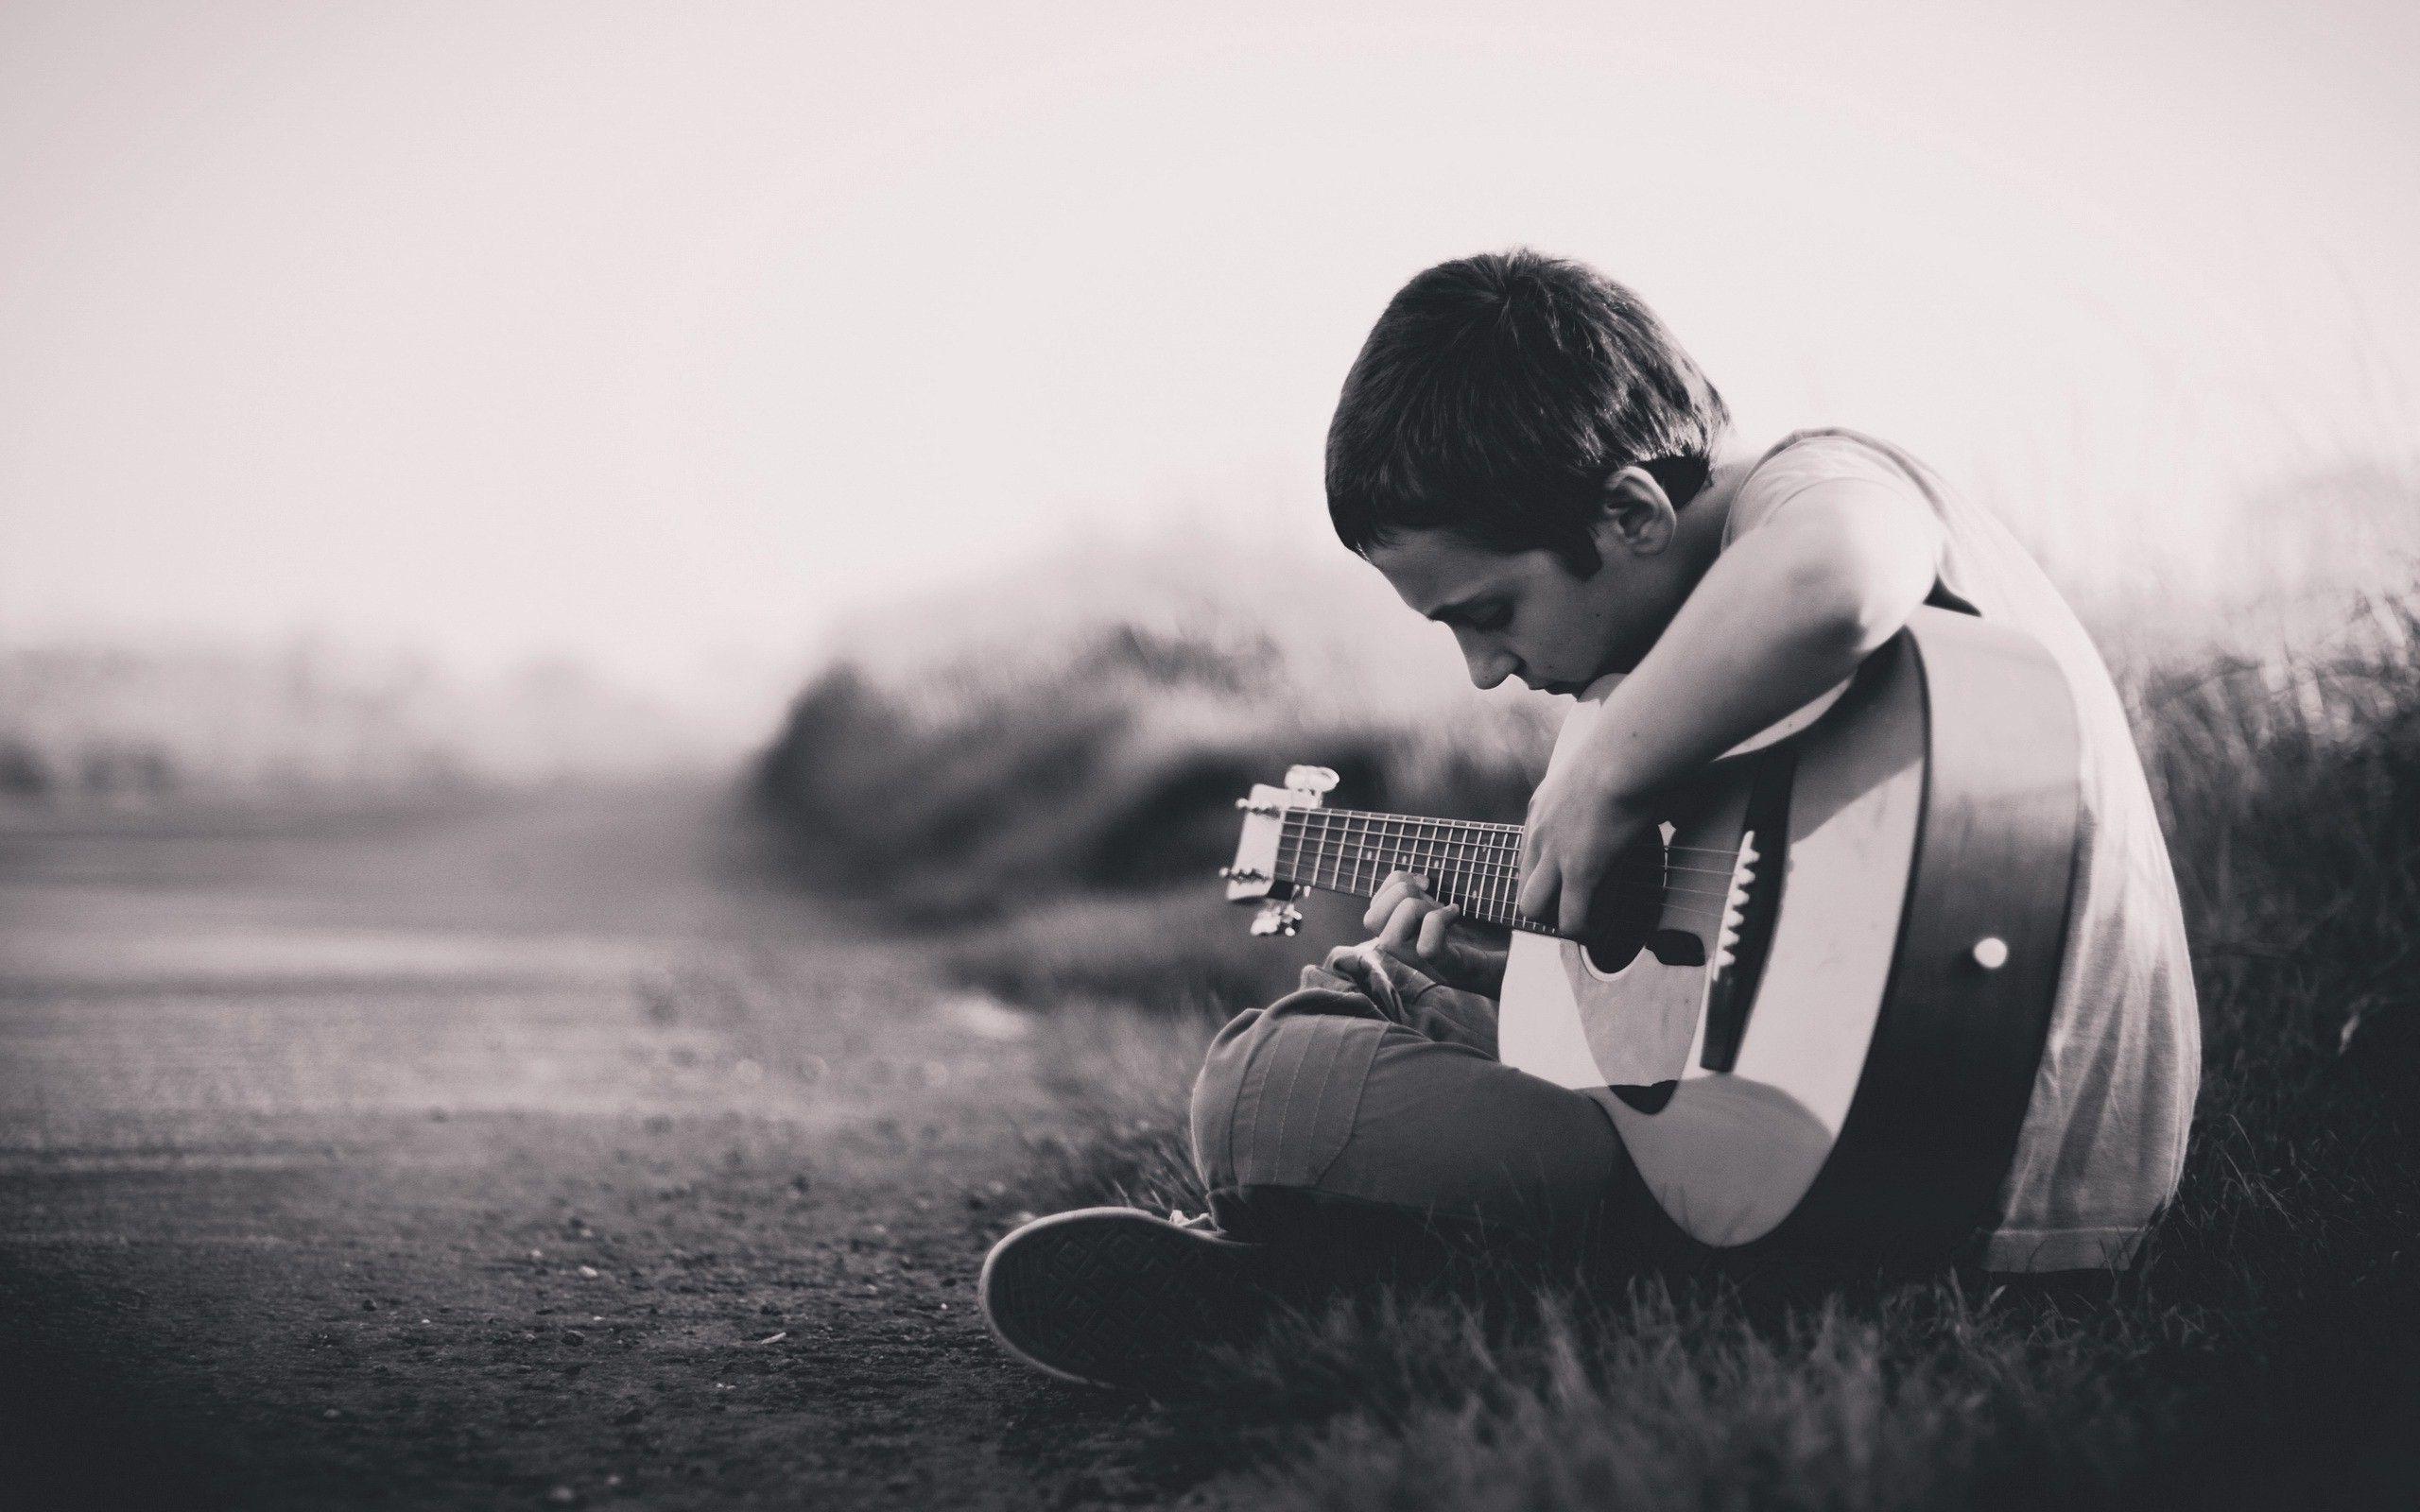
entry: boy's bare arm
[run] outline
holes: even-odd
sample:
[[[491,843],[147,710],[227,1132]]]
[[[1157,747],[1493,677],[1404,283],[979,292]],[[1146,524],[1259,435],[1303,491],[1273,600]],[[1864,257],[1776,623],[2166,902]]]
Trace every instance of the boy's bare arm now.
[[[1529,806],[1521,913],[1576,934],[1587,921],[1596,886],[1616,856],[1655,818],[1647,804],[1654,791],[1771,726],[1844,680],[1861,661],[1901,629],[1933,587],[1944,535],[1939,521],[1922,501],[1864,479],[1813,484],[1721,551],[1637,668],[1609,696],[1585,745],[1558,761]]]

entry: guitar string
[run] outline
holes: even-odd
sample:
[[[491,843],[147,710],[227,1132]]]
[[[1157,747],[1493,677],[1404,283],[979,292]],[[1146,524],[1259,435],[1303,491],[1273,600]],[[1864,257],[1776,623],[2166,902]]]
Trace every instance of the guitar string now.
[[[1612,902],[1670,902],[1681,908],[1684,901],[1701,897],[1713,902],[1728,902],[1731,893],[1704,888],[1635,888],[1632,885],[1621,885],[1617,888],[1605,888],[1597,896]],[[1377,898],[1377,891],[1368,885],[1355,885],[1339,877],[1334,881],[1318,881],[1306,872],[1274,879],[1286,883],[1299,883],[1325,893],[1349,893],[1355,898]],[[1478,902],[1485,907],[1506,907],[1483,897],[1483,888],[1446,888],[1430,896],[1437,903],[1464,904]]]
[[[1447,851],[1462,844],[1453,840],[1402,836],[1357,835],[1334,830],[1298,834],[1305,845],[1334,846],[1350,852],[1378,852]],[[1517,868],[1520,853],[1512,848],[1471,848],[1467,859]],[[1736,863],[1737,851],[1714,848],[1665,846],[1666,854],[1689,853],[1715,857]],[[1679,868],[1730,874],[1730,865],[1712,868],[1674,862]],[[1288,831],[1284,838],[1298,839],[1297,832]]]
[[[1290,830],[1281,833],[1281,843],[1322,851],[1323,858],[1357,862],[1373,860],[1431,863],[1449,868],[1498,868],[1517,871],[1520,859],[1508,850],[1489,849],[1455,855],[1456,843],[1391,835],[1357,836],[1332,832],[1313,833]],[[1716,868],[1666,861],[1663,870],[1728,877],[1735,872],[1737,858],[1730,852],[1719,852],[1733,859],[1734,865]]]
[[[1467,838],[1453,834],[1421,835],[1406,831],[1387,832],[1365,828],[1357,834],[1350,823],[1325,823],[1328,817],[1343,818],[1356,811],[1309,811],[1322,819],[1314,833],[1309,816],[1288,816],[1284,822],[1287,833],[1324,839],[1334,838],[1352,844],[1358,842],[1377,842],[1383,847],[1399,841],[1424,847],[1447,847],[1472,844]],[[1735,849],[1674,845],[1665,845],[1666,853],[1686,853],[1733,858],[1737,854]],[[1482,853],[1517,853],[1513,847],[1483,842],[1475,848]]]
[[[1559,929],[1506,906],[1491,905],[1480,911],[1465,906],[1464,917],[1472,921],[1526,930],[1563,937]],[[1659,918],[1670,919],[1674,925],[1685,926],[1709,935],[1720,928],[1727,911],[1726,907],[1699,904],[1686,908],[1668,907],[1660,913]],[[1321,890],[1336,890],[1322,886]]]
[[[1412,846],[1389,843],[1376,845],[1351,842],[1331,846],[1332,836],[1283,834],[1280,842],[1281,860],[1288,846],[1293,847],[1295,863],[1307,859],[1316,867],[1333,870],[1340,877],[1348,870],[1357,872],[1372,866],[1395,871],[1426,870],[1502,879],[1519,876],[1518,863],[1499,855],[1461,857],[1440,852],[1434,845]],[[1737,867],[1719,868],[1668,864],[1660,868],[1667,875],[1686,875],[1732,879]]]
[[[1698,902],[1684,903],[1664,895],[1641,891],[1614,890],[1599,895],[1599,902],[1665,905],[1661,910],[1674,917],[1718,916],[1727,909],[1729,895],[1697,894]],[[1514,906],[1486,900],[1474,893],[1459,899],[1449,896],[1435,900],[1442,903],[1461,908],[1466,917],[1484,922],[1503,922],[1501,916],[1519,917]],[[1374,896],[1366,890],[1312,881],[1303,876],[1279,879],[1321,890],[1365,898]]]
[[[1667,844],[1663,848],[1668,853],[1685,853],[1728,858],[1736,855],[1736,848],[1726,848]],[[1441,845],[1469,844],[1466,838],[1449,835],[1425,836],[1423,843]],[[1347,835],[1352,832],[1344,825],[1322,825],[1321,833],[1332,835]],[[1519,847],[1484,844],[1478,849],[1498,850],[1517,854]],[[1304,822],[1289,817],[1286,822],[1289,825]]]
[[[1366,840],[1333,836],[1285,835],[1282,840],[1324,851],[1333,849],[1348,858],[1428,862],[1448,868],[1498,867],[1518,871],[1519,858],[1507,851],[1477,852],[1461,856],[1452,855],[1450,843],[1427,842],[1400,842],[1393,837],[1371,837]],[[1728,877],[1734,873],[1735,866],[1710,867],[1667,862],[1663,870]],[[1330,844],[1340,837],[1342,845]]]
[[[1355,822],[1391,824],[1409,824],[1437,828],[1452,835],[1472,836],[1515,837],[1527,833],[1524,826],[1387,815],[1380,812],[1322,808],[1297,808],[1288,813],[1284,821],[1290,825],[1305,825],[1315,820],[1330,831],[1340,830]],[[1729,848],[1670,845],[1666,850],[1728,856],[1735,852]]]
[[[1425,857],[1396,853],[1336,855],[1320,847],[1300,847],[1294,860],[1311,859],[1323,866],[1332,860],[1344,863],[1339,869],[1357,871],[1373,866],[1383,868],[1378,882],[1394,872],[1426,872],[1495,878],[1517,878],[1521,873],[1517,867],[1441,857]],[[1734,869],[1667,866],[1661,869],[1665,875],[1702,876],[1728,880],[1737,875]]]
[[[1350,872],[1357,881],[1364,870],[1377,873],[1369,879],[1374,892],[1386,876],[1398,872],[1424,871],[1449,877],[1459,876],[1488,884],[1517,880],[1519,869],[1502,863],[1383,851],[1342,851],[1314,843],[1281,843],[1279,860],[1288,865],[1330,872],[1340,880]],[[1736,874],[1735,870],[1682,867],[1662,868],[1665,876],[1700,876],[1731,880]],[[1730,889],[1695,886],[1687,883],[1667,881],[1659,890],[1676,892],[1727,893]]]
[[[1668,902],[1676,899],[1695,898],[1728,903],[1732,891],[1686,887],[1654,888],[1625,885],[1604,889],[1598,897],[1616,902]],[[1464,907],[1465,913],[1478,918],[1469,905],[1475,902],[1494,913],[1512,906],[1484,896],[1490,884],[1506,879],[1482,878],[1479,886],[1442,889],[1436,901]],[[1276,879],[1355,896],[1374,897],[1376,888],[1357,879],[1349,885],[1343,873],[1338,871],[1332,881],[1321,881],[1315,870],[1296,873]],[[1459,901],[1451,895],[1459,890],[1464,897]]]

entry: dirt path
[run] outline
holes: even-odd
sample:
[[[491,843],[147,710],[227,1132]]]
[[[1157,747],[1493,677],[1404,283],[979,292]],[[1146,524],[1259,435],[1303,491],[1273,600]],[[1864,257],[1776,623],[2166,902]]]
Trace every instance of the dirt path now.
[[[732,885],[716,861],[713,801],[694,793],[587,795],[372,816],[8,820],[0,833],[0,1479],[39,1505],[1068,1505],[1174,1498],[1184,1473],[1138,1465],[1130,1447],[1140,1411],[1042,1383],[999,1357],[972,1312],[972,1276],[1047,1107],[1020,1019],[937,990],[899,951],[822,929],[793,901]]]

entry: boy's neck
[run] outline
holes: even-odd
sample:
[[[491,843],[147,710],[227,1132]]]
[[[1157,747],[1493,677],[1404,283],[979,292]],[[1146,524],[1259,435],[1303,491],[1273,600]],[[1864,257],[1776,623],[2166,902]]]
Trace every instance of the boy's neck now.
[[[1768,448],[1728,433],[1714,449],[1705,484],[1677,515],[1678,542],[1691,567],[1691,579],[1702,575],[1720,552],[1730,511],[1744,483]]]

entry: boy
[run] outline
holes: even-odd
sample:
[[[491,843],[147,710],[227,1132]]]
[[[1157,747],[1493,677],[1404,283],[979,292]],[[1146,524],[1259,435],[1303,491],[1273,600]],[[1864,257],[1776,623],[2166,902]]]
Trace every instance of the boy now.
[[[2177,1180],[2199,1075],[2199,1023],[2172,871],[2118,694],[2080,623],[2006,529],[1895,446],[1843,430],[1799,431],[1763,447],[1739,442],[1716,389],[1631,292],[1582,266],[1518,251],[1449,262],[1419,274],[1389,303],[1347,377],[1329,437],[1325,481],[1334,526],[1419,615],[1451,626],[1474,682],[1576,694],[1608,672],[1625,673],[1578,760],[1563,759],[1531,799],[1519,902],[1523,914],[1578,930],[1611,860],[1653,819],[1650,795],[1834,687],[1927,603],[2005,622],[2033,636],[2065,669],[2079,705],[2083,815],[2066,945],[2047,1043],[1996,1224],[1959,1258],[1998,1272],[2124,1266]],[[1214,1041],[1193,1094],[1190,1134],[1215,1222],[1102,1208],[1038,1220],[1003,1240],[986,1263],[982,1297],[996,1334],[1021,1359],[1067,1379],[1131,1383],[1248,1303],[1256,1278],[1319,1235],[1403,1219],[1432,1228],[1564,1235],[1659,1222],[1596,1101],[1506,1067],[1494,1057],[1501,952],[1399,875],[1374,898],[1364,922],[1378,935],[1305,971],[1301,991],[1234,1020]]]

